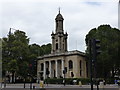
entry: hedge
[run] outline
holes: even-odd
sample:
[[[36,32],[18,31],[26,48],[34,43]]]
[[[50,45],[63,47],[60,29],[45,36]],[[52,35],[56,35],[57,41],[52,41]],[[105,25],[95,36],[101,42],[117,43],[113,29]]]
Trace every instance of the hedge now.
[[[65,81],[66,84],[74,84],[73,82],[73,80],[76,80],[77,82],[75,84],[78,84],[80,80],[82,84],[89,84],[90,83],[90,79],[86,78],[65,78]],[[57,78],[59,79],[55,78],[50,79],[52,78],[47,78],[49,79],[45,79],[45,83],[52,84],[63,84],[63,80],[64,80],[63,78]]]
[[[73,80],[76,80],[77,82],[75,84],[79,84],[79,82],[80,80],[83,85],[87,85],[90,84],[90,79],[88,78],[65,78],[65,80],[66,82],[64,83],[69,84],[74,84],[73,82]],[[63,82],[64,78],[47,78],[49,79],[45,79],[45,83],[52,84],[63,84]],[[108,78],[106,79],[105,79],[105,83],[108,84],[114,84],[114,82],[115,78]],[[93,79],[93,83],[96,84],[96,81],[94,77]],[[104,80],[103,78],[99,78],[99,82]]]

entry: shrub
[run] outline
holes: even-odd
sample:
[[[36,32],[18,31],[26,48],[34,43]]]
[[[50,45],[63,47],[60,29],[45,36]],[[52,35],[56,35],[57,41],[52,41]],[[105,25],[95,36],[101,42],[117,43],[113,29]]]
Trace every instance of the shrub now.
[[[90,79],[86,78],[65,78],[65,83],[68,84],[73,84],[73,80],[74,80],[78,81],[75,83],[78,84],[80,80],[82,83],[83,84],[89,84],[90,83]],[[57,78],[59,79],[55,78],[47,78],[49,79],[45,79],[45,83],[52,84],[63,84],[63,82],[64,78]]]

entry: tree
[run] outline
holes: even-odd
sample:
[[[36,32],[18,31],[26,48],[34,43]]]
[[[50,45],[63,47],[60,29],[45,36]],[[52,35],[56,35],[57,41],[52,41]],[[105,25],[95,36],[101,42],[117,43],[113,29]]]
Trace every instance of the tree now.
[[[23,73],[28,71],[27,70],[25,67],[28,67],[27,64],[23,65],[25,61],[26,62],[29,62],[29,58],[28,60],[29,54],[29,46],[28,48],[29,41],[29,37],[28,39],[25,33],[25,32],[17,30],[13,33],[11,33],[8,35],[9,36],[2,39],[3,43],[3,47],[2,45],[3,51],[2,55],[3,57],[3,76],[6,76],[6,72],[8,72],[12,74],[12,77],[16,77],[14,76],[15,74],[18,75],[23,76]],[[23,70],[21,70],[21,67],[25,69]]]
[[[51,44],[50,43],[46,45],[42,45],[40,49],[40,55],[50,54],[51,52]]]
[[[26,37],[26,33],[22,31],[17,30],[13,33],[12,34],[11,31],[7,37],[3,37],[2,40],[2,56],[3,56],[2,61],[3,67],[2,65],[3,69],[2,73],[4,78],[5,77],[9,74],[13,74],[12,75],[13,78],[16,76],[19,76],[23,78],[26,78],[28,74],[29,74],[34,77],[36,76],[37,69],[36,65],[37,67],[37,57],[40,56],[44,55],[45,54],[49,54],[51,51],[51,44],[43,45],[41,46],[37,44],[33,44],[29,45],[29,39],[27,35]],[[32,64],[33,68],[32,66],[33,69],[30,69],[29,66]],[[11,79],[13,80],[15,79]]]
[[[106,78],[109,77],[114,77],[114,76],[119,74],[120,75],[118,72],[120,72],[120,56],[119,58],[120,52],[120,30],[119,30],[115,28],[113,28],[109,25],[102,25],[97,28],[94,28],[91,30],[89,32],[86,36],[86,40],[85,38],[87,48],[86,52],[88,53],[89,45],[88,46],[88,41],[91,39],[98,39],[100,40],[100,44],[101,48],[100,46],[101,51],[102,51],[100,55],[98,55],[97,60],[97,64],[98,62],[97,66],[98,68],[97,73],[99,73],[99,75],[97,76]]]
[[[31,69],[29,70],[29,73],[31,73],[32,75],[35,76],[37,72],[37,58],[38,56],[42,56],[46,54],[50,54],[51,53],[51,44],[43,45],[41,46],[37,44],[31,44],[31,45],[29,45],[29,50],[30,50],[29,65],[33,65],[30,67]],[[32,71],[31,70],[32,69]],[[32,68],[31,68],[32,67]]]
[[[36,44],[32,44],[30,45],[29,46],[30,55],[29,58],[29,72],[28,70],[29,74],[31,74],[32,76],[36,76],[37,72],[37,58],[40,54],[39,55],[40,50],[40,46]]]

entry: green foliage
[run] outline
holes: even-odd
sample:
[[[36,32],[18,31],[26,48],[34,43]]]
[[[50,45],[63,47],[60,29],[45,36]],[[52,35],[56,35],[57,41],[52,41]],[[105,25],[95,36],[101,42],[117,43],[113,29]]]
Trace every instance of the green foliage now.
[[[38,56],[42,56],[46,54],[50,54],[51,52],[51,44],[44,45],[40,46],[36,44],[33,44],[29,45],[29,53],[30,51],[29,60],[29,64],[32,64],[33,65],[33,69],[32,67],[33,70],[29,70],[29,73],[33,75],[34,76],[36,76],[37,72],[37,64],[36,66],[37,62],[36,61]]]
[[[45,54],[49,54],[51,50],[51,44],[44,45],[40,46],[41,45],[33,44],[29,45],[29,39],[27,35],[26,37],[26,33],[22,31],[17,30],[13,33],[8,33],[10,34],[6,37],[3,37],[2,40],[2,58],[3,56],[2,60],[3,76],[7,75],[6,74],[6,72],[12,73],[14,76],[14,72],[16,76],[19,76],[23,78],[26,78],[28,74],[31,74],[33,77],[36,76],[36,61],[38,56],[41,56]],[[30,64],[33,64],[33,68],[32,71],[29,67]]]
[[[3,76],[5,76],[6,71],[10,73],[12,73],[13,76],[15,72],[16,74],[17,75],[24,76],[24,73],[27,72],[28,66],[28,65],[23,63],[23,62],[27,62],[29,61],[28,56],[29,58],[29,47],[28,49],[29,40],[25,34],[25,32],[17,30],[17,31],[14,32],[14,34],[12,33],[7,36],[9,37],[4,37],[2,40],[2,50],[3,48],[2,52],[3,60],[2,58],[3,63],[2,61],[3,65]],[[23,68],[23,70],[20,69]]]
[[[28,62],[26,61],[24,61],[17,66],[22,67],[18,69],[20,70],[17,71],[18,74],[25,78],[27,77],[28,73]]]
[[[97,64],[98,62],[97,66],[98,68],[97,73],[99,73],[98,76],[101,77],[105,78],[110,77],[114,77],[114,76],[119,74],[120,76],[120,73],[117,72],[120,72],[120,56],[119,58],[120,52],[120,30],[119,30],[115,28],[113,28],[109,25],[102,25],[97,28],[95,28],[89,31],[89,32],[86,36],[86,40],[85,38],[87,48],[86,52],[88,53],[89,47],[88,42],[89,40],[95,38],[93,39],[98,39],[102,42],[100,42],[101,48],[100,48],[102,52],[99,56],[98,54],[97,60]]]
[[[18,70],[18,68],[17,61],[15,60],[11,60],[8,64],[8,71],[13,72]]]
[[[107,84],[114,84],[115,82],[114,83],[115,78],[107,78],[106,81]]]
[[[40,54],[41,56],[46,54],[50,54],[51,52],[51,44],[46,44],[48,45],[42,45],[40,49]]]

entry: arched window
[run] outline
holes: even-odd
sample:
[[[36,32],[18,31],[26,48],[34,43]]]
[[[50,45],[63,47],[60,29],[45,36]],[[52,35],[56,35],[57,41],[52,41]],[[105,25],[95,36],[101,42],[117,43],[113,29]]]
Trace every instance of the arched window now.
[[[69,62],[69,69],[73,69],[73,63],[71,59]]]
[[[43,71],[44,64],[42,62],[41,65],[41,71]]]

